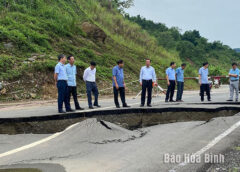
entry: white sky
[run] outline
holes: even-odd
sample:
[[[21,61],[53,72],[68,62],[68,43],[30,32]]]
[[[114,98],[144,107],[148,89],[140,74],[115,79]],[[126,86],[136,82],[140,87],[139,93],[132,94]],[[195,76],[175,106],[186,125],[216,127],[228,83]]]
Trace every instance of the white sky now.
[[[165,24],[169,27],[175,26],[179,28],[183,31],[197,29],[195,30],[199,30],[201,35],[205,37],[210,41],[219,40],[225,44],[233,48],[240,48],[240,36],[238,35],[240,30],[240,0],[135,0],[135,6],[125,11],[134,16],[139,14],[144,17],[152,20],[155,22],[160,22]]]

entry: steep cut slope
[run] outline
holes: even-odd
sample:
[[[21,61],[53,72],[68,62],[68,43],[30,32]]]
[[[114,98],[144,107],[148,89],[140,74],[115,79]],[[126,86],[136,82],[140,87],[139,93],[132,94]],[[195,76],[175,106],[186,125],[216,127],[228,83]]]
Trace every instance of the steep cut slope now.
[[[174,60],[180,64],[181,61],[176,52],[169,52],[157,44],[156,38],[152,37],[138,25],[124,18],[117,9],[113,8],[109,9],[100,4],[98,0],[59,0],[55,1],[43,0],[33,0],[29,1],[23,0],[6,0],[0,2],[0,81],[10,82],[17,81],[18,84],[8,85],[6,94],[0,98],[7,97],[17,99],[21,98],[42,97],[46,95],[53,97],[57,94],[52,78],[54,66],[57,62],[57,55],[61,53],[74,55],[77,61],[78,73],[79,91],[84,93],[84,85],[82,81],[82,75],[83,71],[88,65],[90,61],[96,61],[98,65],[98,83],[100,88],[105,88],[111,86],[111,70],[119,58],[125,60],[126,65],[125,72],[127,81],[137,80],[140,68],[144,63],[144,59],[148,57],[152,59],[158,75],[163,77],[165,68],[169,65],[170,61]],[[185,73],[190,74],[190,69]]]

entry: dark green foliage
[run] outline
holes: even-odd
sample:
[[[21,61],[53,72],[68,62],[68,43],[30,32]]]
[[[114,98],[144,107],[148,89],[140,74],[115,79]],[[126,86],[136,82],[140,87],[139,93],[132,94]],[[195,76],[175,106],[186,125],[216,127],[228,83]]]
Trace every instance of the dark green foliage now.
[[[222,67],[225,72],[230,68],[233,61],[240,62],[240,54],[237,54],[234,50],[218,41],[214,41],[213,43],[208,42],[208,40],[200,35],[199,31],[194,30],[192,31],[187,31],[182,35],[177,28],[167,28],[164,24],[160,23],[154,23],[153,21],[140,17],[142,16],[131,17],[128,15],[124,16],[129,20],[137,23],[150,34],[154,36],[158,40],[158,44],[169,50],[176,50],[179,54],[180,58],[184,61],[188,61],[196,66],[200,66],[205,61],[209,61],[212,66],[218,66]],[[222,73],[221,71],[217,73]]]

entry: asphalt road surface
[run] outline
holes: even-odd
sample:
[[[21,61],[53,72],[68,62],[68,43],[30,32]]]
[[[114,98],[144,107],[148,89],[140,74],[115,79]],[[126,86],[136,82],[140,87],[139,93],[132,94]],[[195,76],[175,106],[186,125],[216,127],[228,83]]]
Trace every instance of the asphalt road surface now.
[[[109,122],[105,122],[111,130],[104,126],[94,118],[89,119],[73,125],[62,132],[53,134],[44,134],[0,135],[0,168],[37,168],[45,172],[103,172],[163,172],[228,171],[233,170],[240,171],[239,149],[240,141],[240,113],[230,117],[221,117],[212,119],[208,122],[200,121],[181,122],[152,126],[131,131]],[[56,114],[56,103],[38,102],[33,103],[9,105],[5,104],[0,105],[0,118],[8,118],[36,116],[42,116]],[[185,103],[164,103],[164,97],[158,97],[153,99],[153,108],[160,107],[204,107],[212,108],[221,107],[221,104],[210,105],[200,104],[199,95],[198,91],[185,92],[184,99]],[[213,102],[225,102],[228,98],[228,90],[226,86],[218,90],[213,90],[212,95]],[[100,101],[103,109],[112,109],[114,106],[112,99],[105,99]],[[130,96],[127,100],[129,105],[133,107],[139,107],[139,99],[132,99]],[[81,102],[82,106],[86,107],[86,103]],[[213,163],[208,163],[211,158]]]

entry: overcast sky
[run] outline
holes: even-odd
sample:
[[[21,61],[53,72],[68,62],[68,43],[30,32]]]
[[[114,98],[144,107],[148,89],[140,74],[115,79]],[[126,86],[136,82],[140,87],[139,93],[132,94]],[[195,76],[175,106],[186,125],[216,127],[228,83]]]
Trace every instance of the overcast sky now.
[[[144,17],[153,21],[158,22],[165,23],[169,27],[175,26],[179,27],[182,31],[191,30],[195,29],[200,31],[201,35],[205,37],[211,41],[218,40],[229,46],[233,48],[240,48],[240,0],[135,0],[135,6],[127,10],[129,14],[134,16],[139,14]]]

